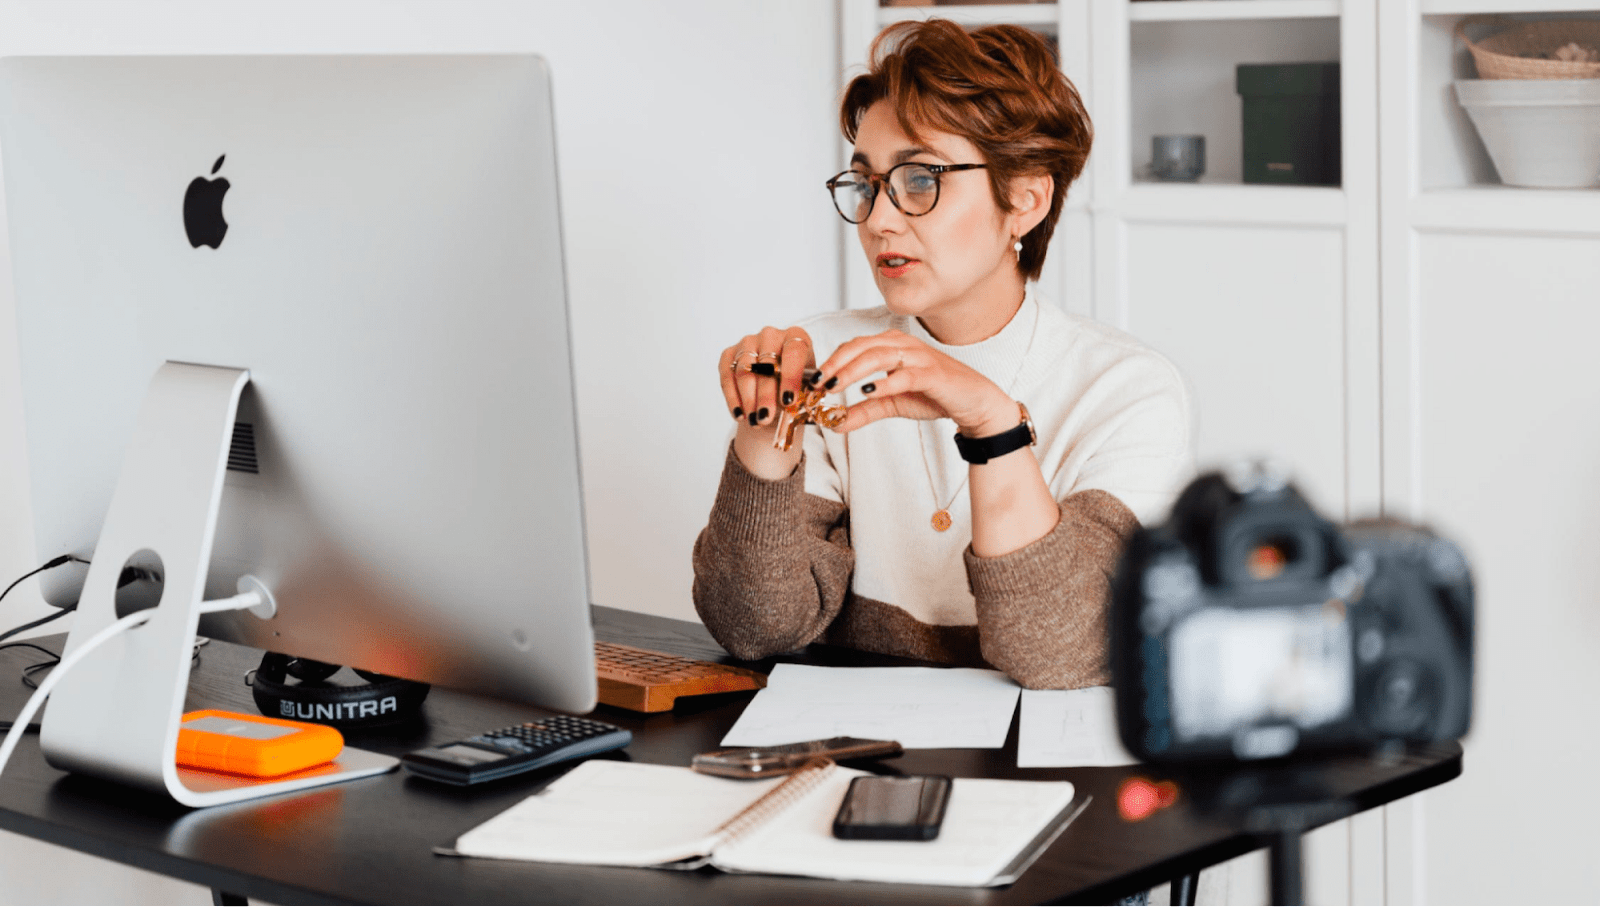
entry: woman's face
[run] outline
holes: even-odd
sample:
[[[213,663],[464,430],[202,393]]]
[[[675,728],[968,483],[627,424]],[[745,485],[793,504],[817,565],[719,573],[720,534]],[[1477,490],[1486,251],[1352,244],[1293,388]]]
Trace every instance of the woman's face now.
[[[1001,211],[993,198],[986,169],[942,173],[937,205],[922,216],[907,216],[880,190],[868,219],[858,225],[858,235],[880,291],[892,313],[918,317],[935,336],[947,342],[962,342],[960,323],[994,305],[1007,305],[1006,318],[1020,300],[1022,281],[1013,249],[1015,217]],[[866,110],[858,126],[852,169],[880,174],[905,161],[939,164],[987,163],[974,144],[962,136],[924,129],[920,144],[903,132],[888,101],[879,101]]]

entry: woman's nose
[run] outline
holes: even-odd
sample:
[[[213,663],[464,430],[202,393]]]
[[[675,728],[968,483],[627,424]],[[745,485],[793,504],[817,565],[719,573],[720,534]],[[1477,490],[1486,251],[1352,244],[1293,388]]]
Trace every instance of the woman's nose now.
[[[905,216],[890,198],[887,189],[880,189],[867,219],[863,224],[873,233],[897,233],[903,230],[905,223]]]

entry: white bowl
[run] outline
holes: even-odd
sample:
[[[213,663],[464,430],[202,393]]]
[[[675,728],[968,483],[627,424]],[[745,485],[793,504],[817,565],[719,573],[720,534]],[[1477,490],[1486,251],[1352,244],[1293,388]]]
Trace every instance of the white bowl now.
[[[1540,80],[1492,79],[1455,81],[1456,96],[1474,123],[1502,179],[1508,185],[1541,188],[1584,188],[1600,185],[1600,80]]]

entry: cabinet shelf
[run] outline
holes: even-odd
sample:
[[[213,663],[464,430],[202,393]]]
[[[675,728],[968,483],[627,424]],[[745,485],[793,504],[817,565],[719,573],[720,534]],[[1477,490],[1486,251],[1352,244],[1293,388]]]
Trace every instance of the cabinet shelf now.
[[[1418,230],[1436,232],[1591,236],[1600,236],[1600,189],[1547,190],[1491,185],[1430,190],[1420,193],[1411,203],[1411,225]]]
[[[1054,30],[1059,24],[1058,4],[1053,3],[1018,3],[1014,4],[985,4],[900,7],[879,7],[877,11],[878,25],[883,26],[902,21],[919,21],[931,18],[945,18],[965,24],[1008,24],[1041,29]]]
[[[1221,21],[1314,18],[1336,18],[1341,14],[1342,0],[1202,0],[1186,0],[1186,2],[1158,2],[1130,3],[1129,20],[1134,22]]]
[[[1136,182],[1130,186],[1118,213],[1130,222],[1219,225],[1257,225],[1319,227],[1341,227],[1346,223],[1347,207],[1345,192],[1339,187],[1276,186],[1229,183],[1203,183]]]
[[[1207,176],[1217,184],[1241,184],[1243,176],[1243,138],[1242,105],[1237,89],[1237,67],[1242,64],[1342,61],[1341,19],[1316,17],[1285,20],[1244,19],[1192,21],[1152,21],[1132,26],[1129,36],[1129,99],[1127,164],[1134,175],[1142,172],[1151,159],[1151,136],[1173,134],[1203,135],[1206,139]],[[1192,0],[1188,2],[1143,3],[1132,6],[1193,7],[1275,5],[1272,0]]]
[[[1420,12],[1424,15],[1456,15],[1490,13],[1523,13],[1528,11],[1528,3],[1515,0],[1420,0]],[[1538,0],[1538,12],[1587,12],[1595,10],[1600,4],[1597,0]]]

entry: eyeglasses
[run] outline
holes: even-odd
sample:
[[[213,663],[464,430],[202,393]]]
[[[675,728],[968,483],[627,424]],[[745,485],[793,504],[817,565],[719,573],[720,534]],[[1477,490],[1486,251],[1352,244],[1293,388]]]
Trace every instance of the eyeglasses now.
[[[928,214],[936,205],[940,194],[940,177],[943,173],[985,168],[985,164],[937,165],[905,161],[881,175],[856,171],[844,171],[826,182],[837,210],[846,221],[853,224],[863,223],[871,214],[881,184],[887,187],[889,200],[908,217]]]

